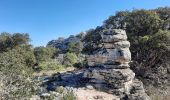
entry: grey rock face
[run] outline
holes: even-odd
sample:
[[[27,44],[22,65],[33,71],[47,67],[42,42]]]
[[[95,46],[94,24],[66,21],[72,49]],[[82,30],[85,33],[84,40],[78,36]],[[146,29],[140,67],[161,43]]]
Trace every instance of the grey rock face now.
[[[66,53],[69,47],[68,46],[69,43],[77,43],[81,46],[79,47],[83,47],[83,43],[81,42],[80,38],[79,38],[75,36],[71,35],[70,37],[65,39],[63,38],[58,38],[57,40],[53,40],[48,43],[49,46],[54,46],[52,47],[59,48],[61,51],[61,53]]]
[[[129,48],[123,48],[119,49],[115,48],[117,49],[104,49],[98,52],[94,55],[90,55],[87,59],[88,59],[89,66],[100,65],[104,65],[102,64],[107,65],[109,64],[110,65],[115,65],[116,63],[120,63],[118,64],[123,63],[130,62],[131,58],[131,54]]]
[[[92,55],[87,56],[88,64],[88,65],[92,67],[88,69],[84,74],[84,78],[89,78],[89,84],[92,84],[93,87],[97,89],[105,91],[109,93],[119,96],[121,100],[149,100],[149,98],[145,92],[143,86],[143,84],[139,81],[135,79],[135,73],[129,68],[129,64],[128,64],[131,60],[131,54],[129,49],[130,45],[129,41],[127,41],[126,31],[119,29],[107,29],[109,30],[104,30],[102,34],[101,33],[103,43],[103,47],[99,50],[93,52],[95,53]]]
[[[104,34],[101,34],[103,42],[106,43],[111,43],[119,41],[127,40],[127,36],[125,31],[120,29],[112,29],[114,30],[109,29],[108,30],[104,30],[103,33]]]
[[[108,49],[121,48],[129,48],[130,46],[130,42],[128,41],[121,41],[119,42],[115,42],[114,44],[110,43],[102,43],[104,44],[104,48]]]
[[[79,94],[80,92],[85,94],[90,90],[92,91],[96,89],[96,90],[100,90],[100,92],[104,92],[107,94],[111,94],[114,96],[116,96],[116,100],[151,100],[145,92],[142,82],[136,79],[135,78],[135,74],[130,68],[129,63],[131,60],[131,54],[129,49],[130,45],[130,44],[127,40],[126,32],[124,30],[116,29],[107,29],[109,30],[104,30],[101,34],[103,43],[102,44],[102,48],[99,49],[93,52],[93,55],[88,55],[87,57],[88,65],[91,67],[88,69],[84,69],[76,71],[56,74],[49,78],[49,81],[44,83],[44,86],[47,87],[47,90],[55,90],[59,87],[62,86],[64,90],[68,91],[72,91],[75,95],[79,95],[78,97],[83,94]],[[90,99],[84,99],[87,100],[92,100]]]

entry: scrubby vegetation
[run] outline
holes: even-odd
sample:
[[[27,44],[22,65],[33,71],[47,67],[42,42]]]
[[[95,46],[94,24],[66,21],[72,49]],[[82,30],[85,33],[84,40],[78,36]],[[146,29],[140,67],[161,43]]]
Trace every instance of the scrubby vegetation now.
[[[130,40],[131,46],[132,60],[131,67],[134,71],[136,73],[137,77],[141,79],[146,86],[151,84],[155,86],[156,87],[166,87],[170,80],[170,66],[169,68],[170,62],[170,29],[170,9],[169,7],[165,7],[163,8],[159,8],[151,10],[143,10],[145,9],[138,10],[136,9],[132,11],[120,11],[115,14],[116,15],[110,16],[106,21],[105,19],[104,24],[103,26],[99,26],[95,29],[91,29],[87,31],[85,36],[80,38],[80,40],[84,43],[84,47],[82,52],[86,54],[92,54],[94,50],[95,50],[101,47],[101,38],[100,33],[109,28],[124,29],[126,30],[128,37],[129,42]]]
[[[42,47],[36,47],[34,48],[34,52],[36,59],[37,62],[39,63],[48,61],[52,59],[54,55],[57,51],[56,48],[52,47],[44,47],[40,46]]]
[[[59,71],[64,70],[64,65],[61,64],[54,60],[50,60],[52,61],[45,62],[41,62],[39,65],[39,66],[41,69],[42,70],[46,70],[46,71],[50,70]]]
[[[19,99],[28,97],[35,93],[36,85],[31,81],[33,72],[32,67],[35,63],[35,56],[34,56],[32,47],[28,44],[29,40],[29,38],[28,34],[23,34],[17,33],[12,35],[8,33],[2,33],[0,36],[0,44],[2,44],[1,48],[0,59],[0,83],[1,81],[0,90],[0,99],[5,99],[3,100],[10,99]]]
[[[99,26],[95,29],[91,29],[83,33],[83,32],[75,36],[70,36],[68,39],[60,38],[57,40],[53,40],[48,43],[46,47],[37,47],[33,48],[29,43],[30,39],[28,34],[22,33],[13,33],[15,34],[5,33],[6,32],[0,34],[0,84],[0,99],[6,98],[9,99],[17,99],[29,97],[36,93],[36,85],[32,80],[34,71],[37,68],[41,70],[62,70],[67,67],[73,67],[83,68],[87,67],[87,62],[85,58],[85,55],[94,53],[93,51],[101,47],[101,38],[100,33],[106,29],[111,28],[125,29],[127,33],[131,45],[130,50],[131,48],[132,58],[131,67],[136,74],[137,77],[142,80],[145,86],[151,85],[156,88],[160,88],[163,90],[170,86],[170,23],[170,8],[167,7],[150,10],[146,10],[142,9],[141,10],[125,11],[118,11],[115,15],[111,16],[106,20],[102,26]],[[72,94],[68,94],[63,100],[68,100],[65,98],[73,99]]]
[[[22,33],[16,33],[12,34],[8,33],[1,33],[0,36],[0,83],[1,81],[0,90],[0,99],[5,99],[3,100],[10,99],[25,99],[35,94],[38,87],[36,83],[33,80],[34,76],[33,75],[37,69],[40,71],[42,70],[47,71],[51,70],[56,71],[60,71],[67,67],[71,67],[78,62],[78,54],[79,56],[81,49],[80,51],[79,44],[77,43],[68,43],[69,47],[67,52],[63,57],[63,62],[56,61],[58,60],[53,58],[58,55],[59,50],[56,48],[50,46],[44,47],[42,46],[33,48],[29,43],[30,39],[28,34]],[[64,98],[64,100],[71,97],[69,96],[71,95],[65,95],[68,96]]]
[[[97,37],[97,34],[100,34],[101,31],[94,33],[100,29],[115,28],[125,29],[127,33],[128,37],[129,42],[130,40],[131,46],[132,60],[131,67],[136,74],[137,78],[141,79],[146,87],[146,90],[150,85],[154,87],[154,88],[158,88],[158,90],[164,92],[169,88],[170,84],[170,31],[170,21],[169,23],[170,17],[170,9],[169,7],[165,7],[163,8],[159,8],[151,10],[147,10],[141,9],[142,10],[125,11],[121,11],[117,12],[114,16],[109,17],[104,23],[104,25],[93,30],[95,32],[87,32],[88,35],[86,37],[84,41],[88,41],[86,45],[89,44],[93,44],[92,48],[88,50],[88,49],[84,50],[88,53],[91,53],[91,49],[92,51],[96,48],[100,48],[100,38],[94,38],[93,40],[93,36]],[[92,37],[87,37],[90,36]]]
[[[78,59],[75,53],[67,53],[64,58],[65,59],[64,64],[67,66],[71,66],[75,64],[75,62],[76,64]]]
[[[117,12],[116,16],[111,16],[107,21],[106,19],[105,23],[108,28],[111,24],[114,28],[122,28],[126,30],[128,37],[129,40],[131,44],[132,60],[131,66],[136,73],[138,77],[140,77],[143,81],[143,83],[148,85],[151,84],[157,87],[166,87],[167,83],[168,85],[170,80],[170,75],[169,71],[170,67],[169,68],[170,56],[170,25],[169,21],[170,17],[170,8],[166,7],[164,8],[160,8],[152,10],[143,10],[145,9],[139,10],[134,10],[131,12],[127,11]]]

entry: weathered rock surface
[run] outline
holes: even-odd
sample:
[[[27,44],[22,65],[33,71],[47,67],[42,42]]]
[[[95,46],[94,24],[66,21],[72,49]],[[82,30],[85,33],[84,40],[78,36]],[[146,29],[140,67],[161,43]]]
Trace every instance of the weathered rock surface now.
[[[122,64],[130,62],[131,58],[131,54],[129,48],[123,48],[119,49],[102,49],[99,51],[94,55],[87,56],[89,57],[87,58],[89,66],[98,66],[102,65],[100,66],[105,65],[118,65],[122,63],[124,63]]]
[[[78,43],[82,49],[83,45],[83,44],[80,39],[80,38],[73,35],[70,35],[69,37],[65,39],[63,38],[58,38],[57,40],[53,40],[48,42],[48,45],[59,49],[61,50],[61,53],[66,53],[69,47],[68,44],[71,43]]]
[[[104,30],[101,36],[102,36],[102,39],[104,43],[111,43],[120,41],[127,40],[127,36],[125,31],[120,29],[116,29],[112,30],[109,29],[105,30]]]
[[[129,49],[130,45],[130,44],[127,40],[126,32],[124,30],[118,29],[112,29],[108,30],[104,30],[102,34],[101,33],[103,43],[103,47],[99,50],[95,51],[93,55],[88,56],[88,63],[91,68],[84,73],[84,77],[89,79],[89,83],[97,89],[108,92],[108,93],[115,94],[121,98],[119,99],[126,100],[149,100],[149,98],[145,92],[143,86],[143,84],[139,81],[135,79],[135,73],[130,69],[128,64],[131,60],[131,54]]]
[[[70,72],[62,73],[58,73],[51,76],[43,85],[49,91],[53,91],[57,89],[58,87],[62,87],[67,91],[72,91],[78,100],[150,100],[143,87],[143,83],[136,79],[135,78],[135,74],[129,67],[129,63],[131,60],[131,54],[129,49],[130,45],[130,44],[127,40],[126,32],[122,30],[118,29],[112,29],[110,30],[104,30],[101,35],[102,37],[103,43],[103,47],[98,50],[94,51],[93,55],[91,55],[87,56],[88,64],[91,68]]]

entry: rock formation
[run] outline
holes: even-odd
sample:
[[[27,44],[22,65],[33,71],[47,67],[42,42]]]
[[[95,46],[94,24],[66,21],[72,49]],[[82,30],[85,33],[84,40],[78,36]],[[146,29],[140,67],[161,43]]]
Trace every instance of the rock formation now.
[[[135,79],[135,74],[129,67],[129,63],[131,60],[131,54],[129,49],[130,45],[130,44],[127,40],[126,32],[124,30],[118,29],[109,29],[102,32],[101,31],[102,43],[102,47],[94,52],[93,54],[87,57],[88,64],[91,68],[79,70],[66,72],[64,73],[59,73],[55,74],[48,78],[48,80],[43,83],[43,86],[49,91],[53,91],[60,87],[63,87],[63,89],[70,92],[71,90],[75,95],[77,99],[78,100],[150,100],[144,90],[143,85],[139,80]],[[41,96],[47,96],[45,92],[40,92]],[[58,94],[55,98],[59,98]],[[54,94],[49,94],[52,95]]]
[[[97,89],[103,91],[119,96],[121,100],[149,100],[149,98],[145,92],[143,86],[142,82],[138,81],[135,77],[135,73],[129,68],[129,63],[131,60],[131,54],[129,49],[130,45],[130,44],[127,40],[126,32],[124,30],[118,29],[106,29],[108,30],[104,30],[101,34],[102,38],[102,42],[103,47],[98,50],[94,51],[94,54],[87,57],[89,67],[90,66],[91,66],[84,74],[83,78],[88,78],[89,80],[90,81],[86,84],[92,86]]]

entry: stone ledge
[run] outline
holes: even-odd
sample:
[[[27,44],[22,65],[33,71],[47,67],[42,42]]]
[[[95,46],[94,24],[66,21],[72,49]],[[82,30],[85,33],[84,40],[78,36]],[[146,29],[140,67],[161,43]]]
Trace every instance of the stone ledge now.
[[[119,41],[121,42],[109,43],[103,43],[104,48],[109,49],[122,48],[129,48],[130,46],[130,42],[126,41]]]

